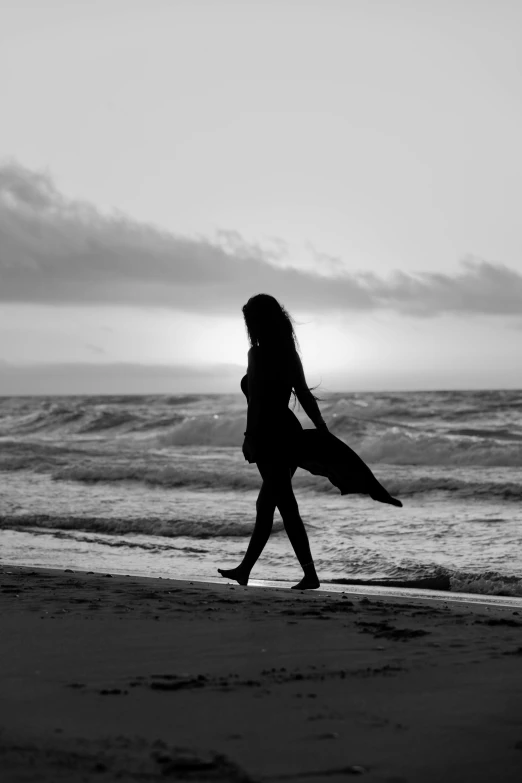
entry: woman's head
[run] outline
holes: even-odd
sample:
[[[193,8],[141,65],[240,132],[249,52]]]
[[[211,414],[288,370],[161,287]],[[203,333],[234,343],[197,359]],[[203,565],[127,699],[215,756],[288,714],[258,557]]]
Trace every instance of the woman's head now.
[[[273,296],[266,294],[257,294],[249,299],[242,309],[249,340],[252,346],[268,346],[285,351],[298,349],[298,342],[295,334],[293,319],[284,307]]]
[[[242,309],[249,340],[252,346],[260,346],[267,347],[270,351],[270,355],[277,365],[282,363],[288,365],[299,349],[299,344],[294,329],[294,321],[285,308],[273,296],[266,294],[257,294],[249,299]],[[295,404],[296,396],[295,390],[292,385],[292,390]],[[321,400],[313,394],[315,400]],[[316,387],[308,389],[312,392]]]

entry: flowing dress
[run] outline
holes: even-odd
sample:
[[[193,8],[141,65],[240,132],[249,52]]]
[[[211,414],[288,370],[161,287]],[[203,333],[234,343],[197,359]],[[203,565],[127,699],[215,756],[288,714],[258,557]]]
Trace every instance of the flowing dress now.
[[[328,431],[315,429],[304,429],[292,410],[288,406],[292,388],[286,383],[277,383],[283,378],[271,377],[268,372],[261,375],[262,420],[259,427],[253,435],[256,448],[256,459],[248,462],[267,460],[282,462],[294,468],[299,467],[313,474],[326,477],[343,495],[356,493],[367,494],[374,500],[400,507],[403,503],[390,495],[386,489],[381,485],[365,462],[347,444]],[[241,380],[241,388],[248,401],[248,378],[246,374]]]

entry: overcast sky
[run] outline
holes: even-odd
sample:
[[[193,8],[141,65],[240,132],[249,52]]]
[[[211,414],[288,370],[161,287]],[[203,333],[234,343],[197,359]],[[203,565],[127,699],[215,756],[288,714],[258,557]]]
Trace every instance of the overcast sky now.
[[[0,1],[0,382],[8,390],[46,391],[75,390],[145,391],[236,390],[248,350],[240,308],[254,292],[273,293],[295,315],[308,381],[330,390],[522,387],[522,157],[519,140],[522,136],[522,6],[519,2],[465,0],[251,0],[245,3],[219,0]]]

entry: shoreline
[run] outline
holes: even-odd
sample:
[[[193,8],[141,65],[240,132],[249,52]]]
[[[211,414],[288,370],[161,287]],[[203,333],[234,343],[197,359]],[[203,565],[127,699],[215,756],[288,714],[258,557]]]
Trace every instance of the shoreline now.
[[[6,783],[23,779],[64,783],[125,780],[150,781],[166,779],[258,783],[288,779],[321,783],[358,774],[370,783],[427,783],[501,780],[505,783],[518,783],[522,766],[522,683],[519,672],[522,653],[522,612],[517,609],[442,599],[426,601],[413,597],[349,593],[346,584],[339,590],[296,591],[277,587],[164,579],[2,565],[0,569],[0,766]]]
[[[391,599],[415,600],[445,603],[465,604],[507,608],[522,610],[522,596],[517,596],[477,593],[461,593],[456,591],[431,589],[370,583],[357,579],[352,585],[346,580],[341,583],[323,581],[319,589],[302,592],[338,595],[343,593],[354,597],[358,596]],[[112,571],[111,576],[126,577],[141,580],[155,580],[173,582],[179,587],[189,584],[198,584],[210,586],[228,585],[242,588],[236,582],[219,577],[197,575],[192,577],[175,578],[168,576],[148,576],[130,571],[125,573],[121,571]],[[22,573],[32,571],[54,574],[72,573],[82,575],[95,573],[102,577],[108,572],[100,571],[93,572],[70,568],[34,566],[0,562],[0,574],[4,568]],[[246,589],[259,588],[266,589],[289,590],[295,580],[250,579]]]

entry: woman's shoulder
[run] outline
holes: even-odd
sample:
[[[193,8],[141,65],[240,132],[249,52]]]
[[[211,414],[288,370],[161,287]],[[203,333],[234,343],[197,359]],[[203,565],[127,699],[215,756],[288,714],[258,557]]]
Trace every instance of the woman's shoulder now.
[[[254,345],[249,348],[248,353],[248,358],[251,359],[258,358],[265,354],[264,353],[260,346],[256,345]]]

